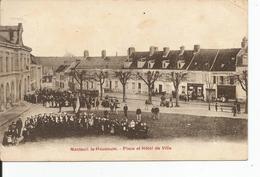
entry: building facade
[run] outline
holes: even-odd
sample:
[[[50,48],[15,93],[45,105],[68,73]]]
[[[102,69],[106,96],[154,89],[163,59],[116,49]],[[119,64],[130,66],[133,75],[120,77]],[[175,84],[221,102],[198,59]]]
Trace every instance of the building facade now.
[[[21,22],[16,26],[0,26],[0,99],[1,111],[11,106],[15,103],[23,99],[23,96],[31,90],[30,84],[31,78],[30,72],[31,62],[30,57],[30,53],[32,49],[24,45],[22,38],[23,28]]]
[[[240,48],[222,49],[201,49],[199,45],[194,45],[194,50],[185,50],[185,46],[181,46],[179,50],[171,50],[167,47],[163,48],[163,51],[158,51],[158,48],[153,46],[147,51],[141,52],[137,51],[132,47],[128,49],[128,55],[119,59],[116,57],[112,57],[108,60],[103,57],[94,58],[88,57],[80,62],[76,69],[87,71],[89,73],[101,70],[108,72],[109,76],[105,81],[103,87],[105,91],[122,92],[123,88],[118,78],[115,77],[114,71],[120,70],[133,72],[133,76],[128,81],[126,85],[126,93],[137,94],[147,94],[148,90],[146,83],[140,78],[136,77],[136,72],[145,73],[149,71],[158,71],[162,75],[154,84],[154,92],[159,93],[167,94],[171,95],[175,90],[169,74],[172,72],[181,72],[187,74],[179,86],[179,90],[180,94],[184,94],[191,95],[193,99],[206,100],[209,96],[217,99],[223,97],[230,100],[239,99],[245,100],[246,95],[239,83],[235,81],[235,76],[241,73],[241,71],[247,69],[247,39],[243,38]],[[98,82],[85,80],[84,89],[94,89],[98,90],[100,87]]]
[[[194,45],[194,50],[185,50],[185,46],[181,46],[179,50],[171,50],[166,46],[162,51],[158,51],[158,48],[153,46],[147,51],[135,51],[135,48],[131,47],[128,50],[128,56],[112,56],[108,57],[105,55],[105,51],[102,51],[100,57],[89,57],[88,52],[84,51],[84,57],[78,57],[77,60],[78,64],[73,66],[71,64],[71,68],[76,67],[77,70],[85,70],[87,75],[92,75],[101,71],[107,72],[109,76],[105,80],[103,87],[103,92],[123,92],[123,87],[119,80],[115,75],[115,71],[129,71],[133,74],[126,84],[126,94],[147,94],[148,88],[145,82],[136,76],[136,73],[145,73],[149,71],[157,71],[162,75],[159,79],[155,81],[153,91],[159,94],[167,94],[171,95],[175,90],[170,75],[173,72],[181,72],[187,74],[179,86],[179,93],[182,94],[191,95],[193,99],[203,100],[205,101],[209,96],[217,99],[218,98],[224,97],[231,100],[240,99],[245,100],[246,95],[239,83],[235,81],[235,76],[237,75],[243,70],[247,69],[247,39],[243,38],[240,48],[220,49],[203,49],[198,45]],[[79,87],[78,83],[69,75],[66,76],[69,66],[61,65],[59,69],[59,77],[62,78],[56,86],[62,86],[63,89],[69,89],[71,85],[75,84],[78,89]],[[100,83],[92,79],[86,79],[83,83],[83,89],[90,90],[100,90]]]
[[[40,65],[38,65],[32,61],[31,48],[24,45],[22,36],[23,32],[23,27],[21,23],[16,26],[0,26],[0,112],[11,107],[23,99],[24,95],[39,88],[40,84],[42,69]]]

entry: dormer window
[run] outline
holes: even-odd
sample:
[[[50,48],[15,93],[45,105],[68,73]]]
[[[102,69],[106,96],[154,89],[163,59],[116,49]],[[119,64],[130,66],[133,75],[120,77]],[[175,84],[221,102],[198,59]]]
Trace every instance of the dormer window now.
[[[145,58],[141,58],[137,63],[137,67],[139,68],[143,68],[144,65],[146,61],[145,62]]]
[[[209,67],[209,63],[207,61],[205,64],[205,68],[208,68]]]
[[[154,63],[154,60],[150,60],[148,63],[148,68],[152,69],[154,65],[155,61]]]
[[[177,67],[178,69],[182,69],[185,64],[185,61],[183,60],[179,60],[177,63]]]
[[[140,61],[144,62],[146,59],[147,58],[141,58]]]
[[[128,60],[124,62],[124,68],[130,68],[130,67],[132,63],[132,61],[130,60]]]
[[[170,63],[169,60],[164,60],[162,63],[162,68],[166,69]]]

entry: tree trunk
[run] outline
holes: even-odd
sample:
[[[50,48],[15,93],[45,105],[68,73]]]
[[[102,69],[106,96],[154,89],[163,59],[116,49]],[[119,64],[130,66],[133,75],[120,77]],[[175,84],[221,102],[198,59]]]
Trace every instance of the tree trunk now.
[[[149,104],[152,104],[152,88],[150,87],[148,87],[148,100]]]
[[[80,112],[81,104],[80,98],[82,98],[83,86],[83,81],[81,79],[80,84],[80,93],[79,104],[79,108],[78,112]]]
[[[82,97],[83,87],[83,82],[81,80],[80,85],[80,97]]]
[[[101,101],[103,97],[103,87],[101,83],[100,84],[100,97]]]
[[[175,107],[180,107],[179,104],[179,90],[177,89],[175,89],[176,93],[176,102]]]
[[[126,102],[125,94],[126,90],[125,89],[125,85],[121,85],[123,86],[123,102]]]

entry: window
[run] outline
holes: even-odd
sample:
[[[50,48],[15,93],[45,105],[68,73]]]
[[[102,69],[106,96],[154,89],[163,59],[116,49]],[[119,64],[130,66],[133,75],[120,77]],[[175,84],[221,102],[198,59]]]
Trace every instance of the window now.
[[[9,72],[9,60],[7,55],[6,58],[6,72]]]
[[[29,65],[30,64],[29,59],[29,55],[27,58],[27,65]]]
[[[216,76],[213,76],[213,84],[216,84]]]
[[[24,70],[26,70],[26,58],[24,58]]]
[[[186,88],[185,86],[182,86],[182,92],[184,95]]]
[[[141,89],[141,83],[138,83],[138,89]]]
[[[233,85],[234,83],[234,77],[230,77],[230,84]]]
[[[11,53],[11,71],[15,70],[14,69],[14,66],[13,57]]]
[[[115,81],[115,87],[117,90],[118,86],[118,81]]]
[[[224,77],[222,76],[220,76],[220,84],[224,84]]]
[[[22,58],[20,58],[19,69],[20,71],[24,69],[22,69],[23,63]]]
[[[132,87],[133,91],[135,88],[135,84],[136,83],[132,82]]]

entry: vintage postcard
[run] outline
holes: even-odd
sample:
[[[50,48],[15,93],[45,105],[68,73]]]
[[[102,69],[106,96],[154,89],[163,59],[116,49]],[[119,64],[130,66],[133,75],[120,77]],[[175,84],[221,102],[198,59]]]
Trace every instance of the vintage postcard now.
[[[171,160],[247,160],[248,156],[248,11],[247,0],[94,0],[0,0],[0,132],[1,138],[0,157],[2,161],[104,161]]]

